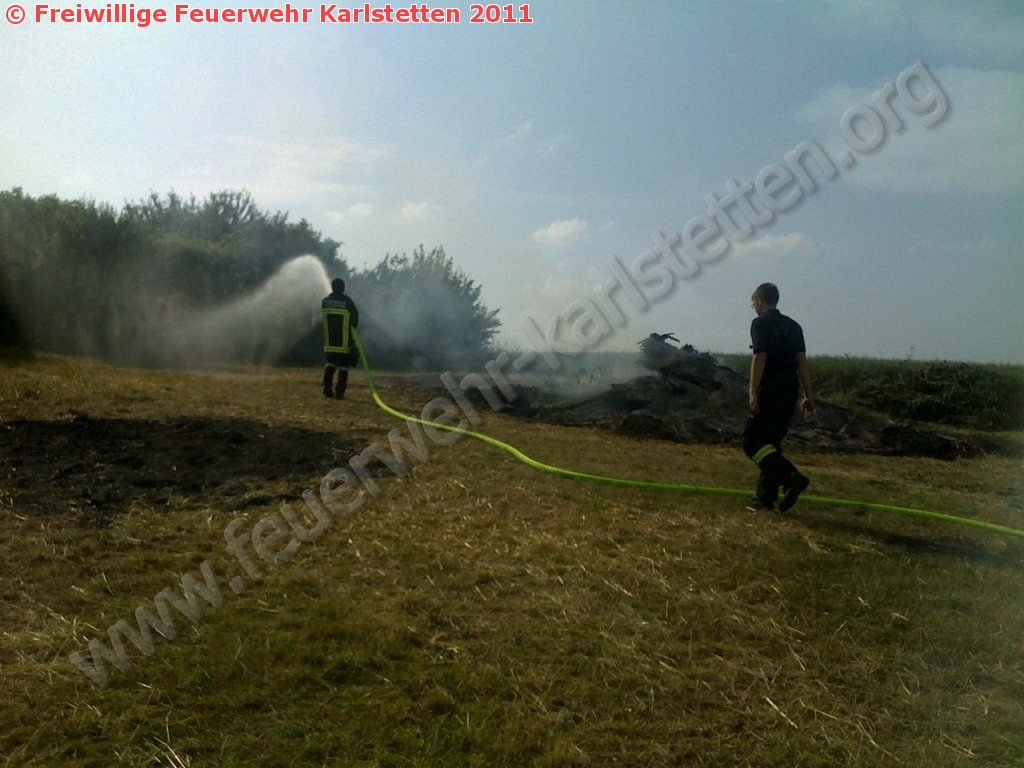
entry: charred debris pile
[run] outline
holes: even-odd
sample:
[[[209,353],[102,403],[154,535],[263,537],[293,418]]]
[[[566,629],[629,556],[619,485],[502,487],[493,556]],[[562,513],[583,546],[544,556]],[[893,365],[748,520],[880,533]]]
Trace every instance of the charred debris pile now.
[[[746,421],[748,379],[691,346],[673,347],[674,335],[654,334],[639,342],[641,366],[649,372],[617,383],[610,383],[586,394],[567,395],[564,390],[535,383],[536,379],[515,383],[517,397],[504,408],[505,412],[519,417],[561,425],[606,428],[628,436],[694,443],[737,443]],[[932,457],[945,460],[1012,451],[999,440],[982,435],[953,434],[907,423],[868,417],[848,409],[818,400],[815,420],[807,421],[796,409],[786,446],[795,451]],[[486,401],[476,389],[467,393],[485,409]]]

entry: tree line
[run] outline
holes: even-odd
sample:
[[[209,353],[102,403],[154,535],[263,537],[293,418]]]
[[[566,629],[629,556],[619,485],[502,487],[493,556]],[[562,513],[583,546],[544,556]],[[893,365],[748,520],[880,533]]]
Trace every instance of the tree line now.
[[[152,364],[161,333],[175,322],[175,313],[208,311],[252,292],[291,259],[305,255],[315,256],[330,277],[343,277],[360,309],[364,343],[375,366],[449,368],[485,361],[499,324],[497,313],[482,305],[479,285],[458,269],[440,246],[427,250],[421,245],[410,256],[386,254],[376,266],[354,270],[340,253],[342,243],[322,236],[307,220],[290,221],[287,213],[262,211],[247,191],[219,191],[200,199],[168,193],[125,204],[122,208],[86,200],[63,200],[54,195],[33,198],[17,188],[0,192],[0,347],[15,347],[102,358],[126,364]],[[273,362],[296,366],[321,362],[321,331],[314,327]],[[225,362],[249,362],[229,353]]]

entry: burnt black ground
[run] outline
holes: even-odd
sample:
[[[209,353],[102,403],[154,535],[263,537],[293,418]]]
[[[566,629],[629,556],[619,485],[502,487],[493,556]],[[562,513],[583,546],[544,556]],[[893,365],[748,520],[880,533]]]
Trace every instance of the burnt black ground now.
[[[346,456],[357,450],[357,445],[317,431],[234,418],[177,417],[159,420],[77,417],[67,420],[47,421],[17,420],[0,424],[0,461],[5,489],[24,508],[42,515],[76,512],[99,524],[139,500],[155,507],[173,505],[181,497],[193,500],[215,498],[218,506],[228,511],[274,500],[264,495],[253,496],[248,489],[255,482],[280,481],[289,485],[289,501],[341,456]]]

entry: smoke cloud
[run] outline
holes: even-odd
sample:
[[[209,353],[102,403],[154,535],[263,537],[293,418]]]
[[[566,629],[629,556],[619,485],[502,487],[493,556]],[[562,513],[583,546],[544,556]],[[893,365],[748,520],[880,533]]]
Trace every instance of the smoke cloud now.
[[[98,273],[82,274],[76,279],[41,279],[38,274],[24,275],[21,281],[8,276],[4,291],[19,325],[34,348],[110,359],[120,363],[159,367],[197,367],[236,362],[274,364],[308,336],[320,321],[320,301],[330,290],[330,278],[319,258],[308,254],[291,259],[254,290],[218,306],[196,307],[187,296],[166,294],[143,268],[123,269],[108,275]]]
[[[314,256],[306,255],[289,260],[263,284],[251,293],[213,310],[185,312],[162,334],[161,363],[165,365],[206,364],[229,360],[242,360],[265,364],[274,364],[320,322],[320,301],[330,290],[330,279],[322,263]]]

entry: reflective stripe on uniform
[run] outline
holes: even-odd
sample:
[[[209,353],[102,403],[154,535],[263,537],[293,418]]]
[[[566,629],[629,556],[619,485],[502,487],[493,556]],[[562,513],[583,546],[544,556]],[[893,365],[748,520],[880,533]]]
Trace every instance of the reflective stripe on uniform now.
[[[764,446],[752,455],[752,460],[759,463],[768,456],[776,452],[776,448],[773,445],[769,444]]]
[[[350,310],[325,306],[322,310],[324,337],[324,351],[330,353],[339,353],[346,354],[351,351],[350,328]],[[333,316],[340,318],[341,331],[340,338],[331,339],[330,318]]]

